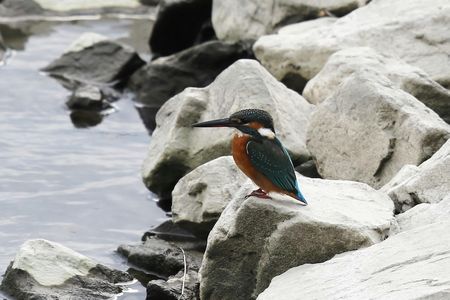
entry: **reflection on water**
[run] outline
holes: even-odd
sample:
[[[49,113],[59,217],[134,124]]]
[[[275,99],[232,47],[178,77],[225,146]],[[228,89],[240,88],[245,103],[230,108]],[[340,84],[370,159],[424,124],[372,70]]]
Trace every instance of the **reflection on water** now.
[[[71,115],[64,105],[70,93],[54,80],[40,73],[39,69],[58,57],[70,43],[85,31],[94,31],[133,45],[148,57],[145,51],[151,24],[147,21],[113,20],[61,23],[22,24],[12,27],[0,26],[5,42],[13,51],[6,64],[0,67],[0,272],[4,271],[20,245],[29,238],[45,238],[58,242],[109,265],[122,269],[127,268],[123,260],[113,252],[120,243],[137,243],[142,233],[151,226],[160,223],[165,216],[150,197],[140,178],[140,168],[147,150],[149,136],[132,102],[125,97],[114,104],[119,110],[107,116],[100,122],[102,117],[92,116],[88,118]],[[123,299],[143,299],[144,288],[134,295],[127,294]],[[76,129],[71,120],[80,127],[99,125],[86,129]]]

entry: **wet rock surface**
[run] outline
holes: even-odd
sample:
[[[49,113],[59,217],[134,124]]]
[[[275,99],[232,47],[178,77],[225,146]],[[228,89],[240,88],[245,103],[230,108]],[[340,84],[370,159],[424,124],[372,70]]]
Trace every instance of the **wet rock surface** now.
[[[170,55],[188,48],[192,46],[215,38],[215,34],[211,24],[211,14],[212,0],[160,0],[159,9],[150,39],[149,44],[155,56],[165,56]]]
[[[332,54],[342,49],[350,47],[367,46],[382,54],[399,57],[407,63],[420,68],[429,74],[431,78],[444,86],[448,87],[450,74],[448,67],[450,60],[448,56],[450,30],[445,29],[450,17],[450,3],[445,0],[434,2],[432,6],[423,1],[419,0],[405,2],[401,0],[392,1],[388,0],[373,1],[331,24],[327,24],[302,32],[284,32],[280,30],[279,34],[261,37],[254,45],[255,55],[268,70],[278,79],[283,79],[288,73],[293,73],[304,79],[310,79],[318,73]]]
[[[286,0],[277,1],[269,0],[253,0],[249,1],[229,0],[227,1],[215,0],[213,2],[212,19],[213,25],[219,39],[233,41],[258,38],[263,35],[271,33],[281,26],[325,16],[331,14],[331,15],[342,16],[365,4],[366,0],[334,0],[330,1]]]
[[[2,291],[18,299],[109,299],[122,292],[124,288],[116,284],[127,282],[133,279],[130,275],[121,271],[111,269],[96,262],[74,251],[59,244],[45,240],[29,240],[22,245],[14,260],[7,269],[0,287]]]
[[[67,107],[71,109],[76,109],[89,110],[100,111],[104,109],[107,109],[112,107],[110,103],[106,100],[100,88],[90,85],[82,85],[76,89],[72,95],[66,103]]]
[[[383,240],[389,230],[393,215],[393,204],[387,195],[375,190],[364,184],[342,181],[332,181],[299,177],[300,188],[309,203],[306,207],[291,199],[274,198],[270,200],[251,197],[247,199],[243,197],[256,187],[248,182],[228,205],[209,235],[207,247],[201,269],[200,299],[253,299],[268,286],[272,278],[294,266],[322,262],[328,260],[336,254],[372,245]]]
[[[128,86],[132,91],[136,92],[138,104],[150,109],[154,113],[147,116],[148,122],[155,124],[154,119],[157,111],[168,99],[181,92],[188,87],[204,87],[211,83],[220,72],[236,61],[243,58],[252,58],[251,44],[247,43],[229,43],[218,41],[210,41],[188,49],[168,57],[162,57],[150,62],[134,74],[129,81]]]
[[[42,69],[51,76],[59,79],[64,86],[70,89],[74,89],[80,85],[85,84],[107,85],[120,87],[123,86],[130,76],[139,68],[144,65],[144,62],[132,48],[107,39],[106,37],[93,33],[85,33],[69,47],[65,53],[59,58]]]
[[[184,276],[184,271],[180,271],[178,274],[169,277],[168,281],[160,280],[154,280],[149,282],[147,286],[147,300],[176,300],[180,299],[193,300],[199,299],[198,293],[199,287],[198,271],[193,270],[189,270]]]
[[[384,192],[388,193],[396,205],[397,211],[401,212],[405,211],[414,206],[421,203],[437,203],[450,194],[450,141],[447,141],[432,157],[418,166],[405,165],[393,179],[382,188]]]
[[[448,248],[450,241],[450,233],[447,228],[450,224],[447,219],[446,222],[423,226],[403,232],[371,247],[339,255],[326,262],[320,264],[304,265],[291,269],[281,275],[274,278],[269,286],[257,299],[262,300],[278,299],[282,300],[309,299],[394,299],[446,299],[450,297],[450,274],[448,270],[450,266],[450,252]]]
[[[274,78],[257,62],[253,60],[239,60],[220,74],[212,84],[204,88],[189,88],[171,99],[162,106],[156,117],[157,127],[153,134],[147,158],[144,163],[143,174],[144,182],[149,189],[159,194],[166,194],[170,193],[178,180],[187,173],[199,165],[218,157],[230,154],[230,141],[234,131],[228,129],[217,129],[215,130],[194,128],[190,126],[197,122],[226,117],[238,110],[251,107],[265,109],[271,113],[274,118],[277,135],[291,154],[295,163],[308,160],[309,154],[305,144],[307,123],[314,107],[294,91],[288,89]]]
[[[339,86],[335,93],[319,105],[312,117],[308,133],[307,145],[317,164],[320,175],[324,178],[353,180],[367,183],[374,187],[379,188],[389,181],[406,164],[412,164],[417,165],[429,158],[441,147],[450,136],[450,126],[440,119],[439,116],[409,94],[399,89],[388,79],[380,75],[375,75],[365,72],[359,72],[353,74]]]
[[[320,72],[308,82],[303,92],[303,96],[310,102],[314,104],[321,103],[331,96],[340,84],[353,73],[361,71],[369,72],[376,75],[386,76],[391,81],[393,85],[412,95],[434,111],[449,124],[450,122],[450,91],[444,88],[439,84],[431,79],[430,76],[419,68],[405,63],[398,58],[390,57],[379,54],[370,48],[364,47],[358,47],[341,50],[331,55],[327,62]]]
[[[239,170],[231,156],[224,156],[216,159],[200,166],[189,173],[179,180],[172,193],[172,218],[175,223],[183,227],[188,228],[199,236],[206,238],[228,203],[230,202],[234,195],[240,188],[243,183],[247,180],[246,176]]]

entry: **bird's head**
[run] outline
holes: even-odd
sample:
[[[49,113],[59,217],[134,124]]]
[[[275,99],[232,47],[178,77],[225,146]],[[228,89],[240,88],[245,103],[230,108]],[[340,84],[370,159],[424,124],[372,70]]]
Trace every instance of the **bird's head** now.
[[[232,127],[237,129],[246,134],[256,137],[265,137],[271,139],[275,139],[275,133],[272,116],[267,112],[263,110],[257,109],[245,109],[234,113],[228,118],[214,120],[198,123],[191,125],[194,127]]]

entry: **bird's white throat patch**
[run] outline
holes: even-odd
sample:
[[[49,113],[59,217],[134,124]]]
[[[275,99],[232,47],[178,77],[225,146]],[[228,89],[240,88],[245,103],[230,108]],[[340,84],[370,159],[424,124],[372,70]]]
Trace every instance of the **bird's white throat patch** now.
[[[259,129],[258,130],[259,134],[270,139],[274,139],[275,138],[275,134],[271,129],[267,128],[261,128]]]

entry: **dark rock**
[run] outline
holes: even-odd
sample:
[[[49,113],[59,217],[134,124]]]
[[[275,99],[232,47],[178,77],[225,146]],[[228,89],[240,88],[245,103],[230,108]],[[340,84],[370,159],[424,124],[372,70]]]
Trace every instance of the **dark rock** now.
[[[193,47],[171,56],[157,59],[139,70],[132,76],[128,84],[129,88],[137,93],[137,100],[140,104],[139,107],[145,107],[155,114],[144,115],[146,119],[144,122],[149,123],[153,128],[155,115],[158,110],[168,99],[184,90],[187,87],[204,87],[211,83],[216,77],[221,72],[230,65],[241,58],[252,58],[253,56],[250,43],[230,43],[218,41],[211,41],[206,43]]]
[[[185,251],[187,263],[191,266],[192,269],[198,270],[202,259],[203,253],[198,250],[198,244],[193,242],[179,242],[175,243],[162,240],[155,237],[149,237],[143,244],[137,245],[122,245],[118,247],[118,252],[128,258],[128,262],[150,272],[168,277],[177,273],[184,268],[184,256],[181,248]]]
[[[104,114],[100,112],[95,111],[83,110],[73,110],[70,114],[70,118],[73,124],[76,128],[86,128],[95,126],[101,123],[104,117]]]
[[[44,13],[44,9],[40,5],[33,1],[27,0],[4,0],[0,2],[0,16],[12,17],[26,15],[39,15]]]
[[[194,270],[188,270],[184,278],[184,270],[173,276],[171,276],[167,281],[161,280],[153,280],[148,283],[147,288],[147,300],[176,300],[180,299],[189,300],[199,299],[199,285],[198,272]],[[180,293],[183,291],[183,294]]]
[[[159,4],[160,2],[160,0],[140,0],[141,3],[145,5],[151,6],[155,6]]]
[[[215,38],[215,34],[211,24],[211,20],[212,0],[161,0],[157,16],[150,39],[150,47],[155,56],[166,56],[188,48],[196,44]]]
[[[136,70],[142,66],[144,62],[132,48],[115,42],[107,40],[103,37],[92,33],[87,33],[80,37],[68,51],[42,70],[61,81],[63,85],[70,89],[74,89],[79,85],[84,83],[107,84],[113,85],[120,88]]]
[[[6,48],[4,45],[2,35],[0,31],[0,63],[3,59]]]
[[[316,164],[315,164],[314,160],[309,160],[296,167],[295,170],[304,176],[312,178],[321,178],[320,174],[318,173]]]
[[[198,241],[198,239],[190,232],[173,223],[172,219],[169,219],[157,226],[144,233],[143,238],[142,236],[142,241],[146,241],[150,237],[154,236],[161,239],[168,241]]]
[[[123,291],[122,287],[116,283],[131,281],[133,278],[129,274],[103,266],[84,256],[58,244],[44,240],[32,240],[26,242],[21,248],[14,260],[7,269],[0,287],[1,290],[18,299],[48,300],[46,299],[72,299],[76,300],[87,299],[110,299]]]

